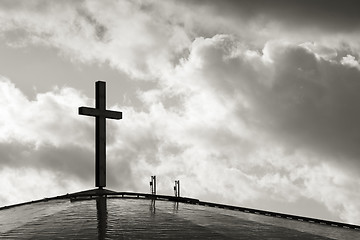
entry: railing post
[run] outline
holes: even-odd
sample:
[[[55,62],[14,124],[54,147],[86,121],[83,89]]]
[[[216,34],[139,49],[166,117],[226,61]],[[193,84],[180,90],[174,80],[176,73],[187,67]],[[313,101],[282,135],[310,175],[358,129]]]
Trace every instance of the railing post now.
[[[150,186],[151,194],[156,195],[156,176],[154,175],[155,176],[151,176]]]

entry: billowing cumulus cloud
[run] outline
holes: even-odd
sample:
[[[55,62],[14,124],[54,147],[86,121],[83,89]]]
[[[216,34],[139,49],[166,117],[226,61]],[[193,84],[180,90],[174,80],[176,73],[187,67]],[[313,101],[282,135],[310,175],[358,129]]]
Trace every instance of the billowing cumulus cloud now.
[[[124,120],[116,121],[108,120],[108,188],[135,191],[147,191],[149,175],[157,174],[159,181],[159,192],[172,195],[172,181],[181,179],[183,195],[214,201],[344,221],[359,224],[360,210],[358,189],[360,184],[359,140],[360,131],[356,124],[360,121],[359,105],[359,46],[355,38],[359,33],[356,21],[340,31],[341,26],[358,17],[353,14],[345,15],[339,10],[337,25],[330,24],[326,13],[315,8],[306,20],[301,17],[308,6],[305,2],[295,6],[282,1],[272,4],[263,4],[226,1],[222,6],[213,1],[159,2],[109,1],[105,4],[94,1],[3,1],[0,13],[1,38],[12,48],[46,47],[58,49],[59,57],[74,62],[107,64],[122,73],[128,74],[133,81],[152,81],[156,83],[149,89],[135,91],[141,106],[123,106],[119,95],[119,102],[109,108],[123,111]],[[92,98],[71,87],[55,87],[50,91],[37,94],[32,101],[9,79],[2,77],[0,81],[0,100],[2,116],[0,120],[0,148],[2,180],[17,199],[30,200],[20,196],[33,183],[41,190],[27,196],[39,196],[77,190],[93,185],[93,119],[77,115],[77,107],[94,105]],[[16,200],[5,195],[0,195],[5,205]],[[338,8],[332,5],[326,10],[335,14]],[[24,175],[15,183],[20,170]],[[47,182],[39,181],[40,177],[50,178]],[[295,25],[300,31],[291,30]]]
[[[65,1],[61,3],[54,1],[40,1],[28,2],[14,1],[14,3],[5,2],[5,8],[2,8],[0,15],[1,29],[6,31],[13,32],[15,40],[9,44],[20,46],[27,43],[42,44],[55,47],[61,49],[61,53],[69,57],[74,61],[108,63],[114,68],[118,68],[135,77],[142,77],[146,76],[151,79],[152,75],[156,75],[160,67],[168,65],[176,54],[181,54],[186,45],[190,43],[187,35],[182,27],[176,27],[177,22],[172,23],[172,17],[165,21],[165,15],[160,13],[164,8],[166,14],[167,5],[158,8],[151,3],[142,2],[134,3],[126,1],[109,1],[105,4],[94,1]]]

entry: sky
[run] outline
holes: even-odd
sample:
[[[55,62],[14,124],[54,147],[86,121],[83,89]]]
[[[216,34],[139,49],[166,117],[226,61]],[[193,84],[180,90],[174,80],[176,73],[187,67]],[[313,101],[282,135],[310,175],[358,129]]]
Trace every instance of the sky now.
[[[120,191],[149,192],[149,177],[156,174],[158,194],[173,195],[174,180],[181,180],[181,195],[208,201],[280,212],[356,224],[360,224],[360,59],[360,17],[353,1],[342,2],[329,0],[305,1],[280,0],[236,1],[187,0],[183,1],[114,1],[1,0],[0,5],[0,167],[0,206],[94,188],[94,118],[78,115],[78,106],[94,107],[94,82],[101,80],[107,82],[107,109],[122,111],[123,120],[107,120],[107,188]]]

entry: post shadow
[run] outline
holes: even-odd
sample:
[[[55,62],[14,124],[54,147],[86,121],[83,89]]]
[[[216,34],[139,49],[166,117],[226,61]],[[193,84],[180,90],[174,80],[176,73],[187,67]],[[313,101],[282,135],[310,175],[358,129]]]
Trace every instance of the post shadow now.
[[[173,213],[177,213],[179,208],[179,202],[177,201],[175,201],[173,207]]]
[[[156,212],[156,205],[155,207],[156,200],[155,199],[151,199],[150,208],[149,209],[152,217],[153,216],[154,216]]]
[[[106,238],[107,226],[107,219],[108,215],[107,208],[107,197],[105,196],[98,196],[96,200],[97,216],[97,220],[98,238],[99,240],[103,240]]]

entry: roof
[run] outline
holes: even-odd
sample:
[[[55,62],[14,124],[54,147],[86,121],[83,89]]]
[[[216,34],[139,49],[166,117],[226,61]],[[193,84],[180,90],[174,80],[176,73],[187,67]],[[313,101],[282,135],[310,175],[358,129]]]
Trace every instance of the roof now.
[[[320,220],[314,221],[307,218],[246,208],[203,202],[196,199],[138,193],[120,192],[94,189],[87,191],[66,195],[0,208],[0,239],[7,239],[360,239],[360,226],[330,222]]]

